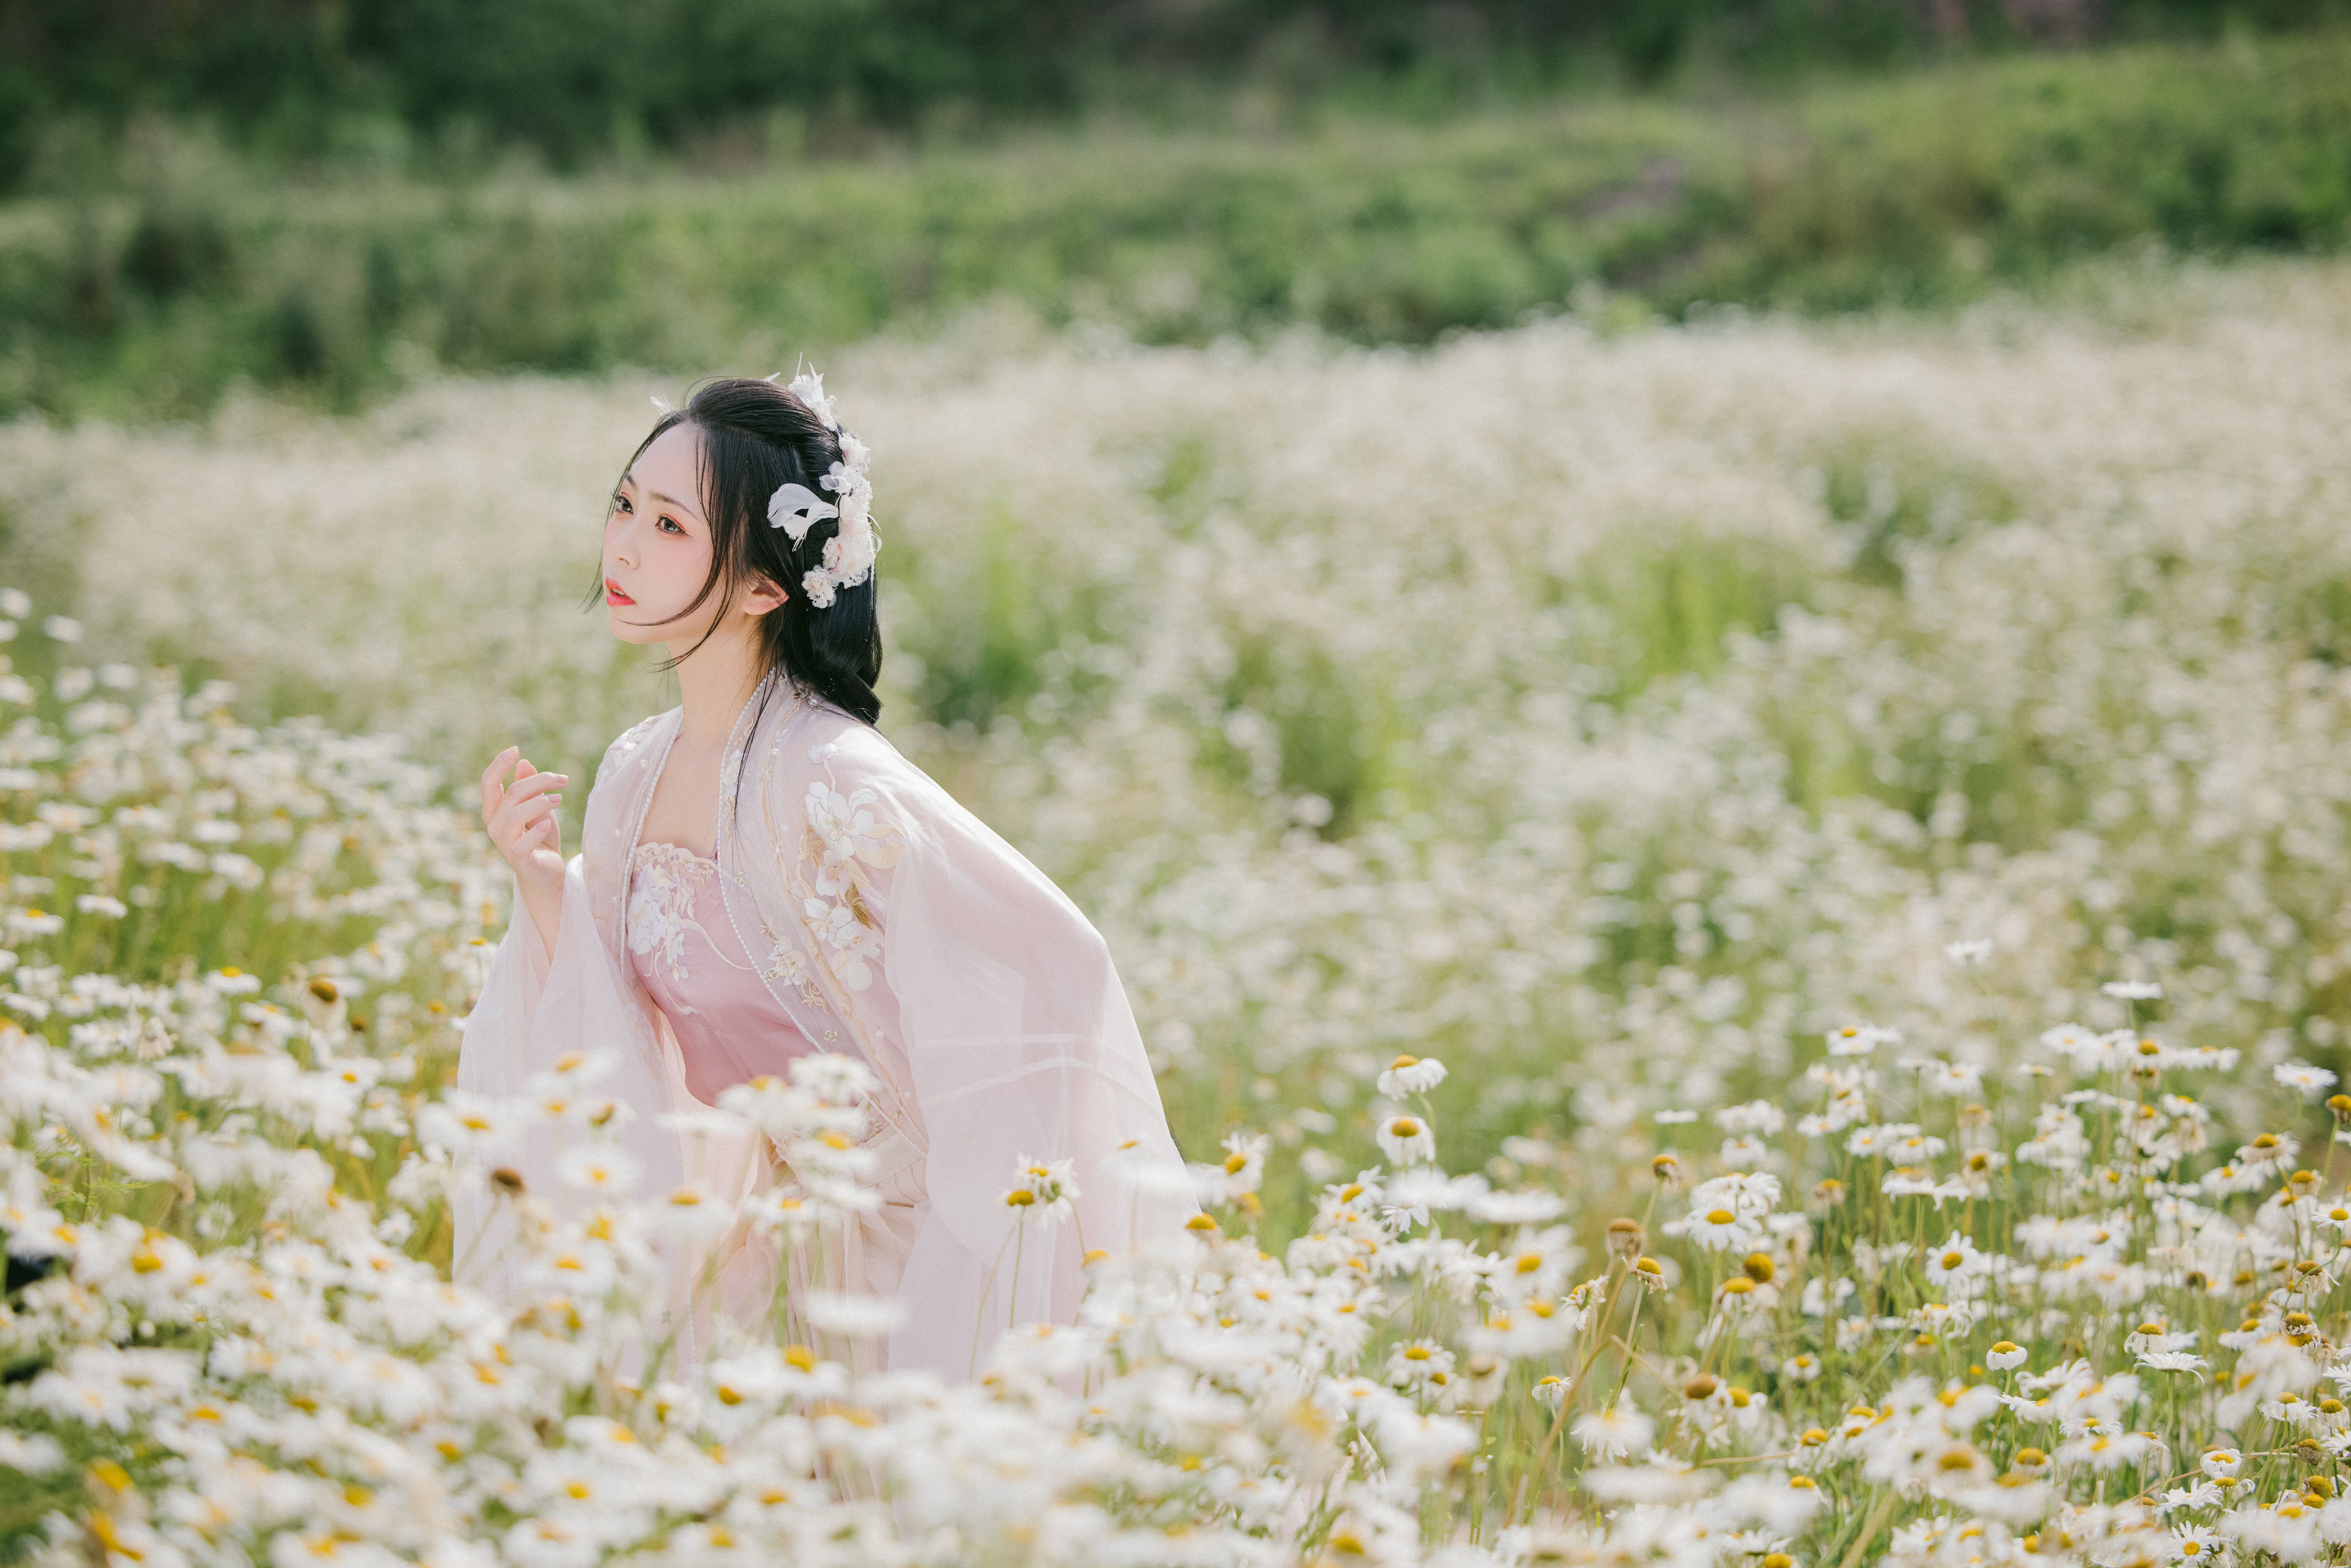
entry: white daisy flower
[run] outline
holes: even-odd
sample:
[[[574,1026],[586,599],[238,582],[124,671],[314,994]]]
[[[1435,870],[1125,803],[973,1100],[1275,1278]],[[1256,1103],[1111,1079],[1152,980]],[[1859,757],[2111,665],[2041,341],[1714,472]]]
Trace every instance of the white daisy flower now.
[[[1573,1435],[1592,1458],[1601,1459],[1619,1458],[1645,1450],[1654,1437],[1656,1423],[1621,1397],[1615,1404],[1578,1416],[1573,1427]]]
[[[1388,1099],[1401,1101],[1411,1095],[1425,1093],[1437,1086],[1447,1077],[1447,1069],[1442,1061],[1433,1058],[1416,1058],[1407,1054],[1398,1056],[1376,1079],[1377,1092]]]
[[[1436,1159],[1433,1130],[1424,1118],[1406,1113],[1400,1113],[1385,1119],[1379,1125],[1375,1138],[1390,1165],[1400,1166]]]

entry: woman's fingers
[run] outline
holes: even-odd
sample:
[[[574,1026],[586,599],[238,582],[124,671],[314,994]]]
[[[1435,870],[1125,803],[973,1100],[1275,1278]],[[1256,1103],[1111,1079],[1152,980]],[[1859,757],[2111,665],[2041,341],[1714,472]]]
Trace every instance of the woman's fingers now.
[[[505,798],[510,804],[526,800],[550,790],[559,790],[568,780],[568,776],[552,772],[538,772],[526,777],[520,777],[505,790]]]
[[[536,789],[528,793],[517,793],[510,789],[509,793],[501,802],[496,814],[517,821],[528,820],[551,804],[560,802],[564,796],[559,789]]]
[[[509,832],[553,818],[553,807],[562,800],[560,794],[539,794],[518,800],[509,801],[499,814],[498,820],[507,824]]]
[[[493,758],[481,777],[485,817],[496,809],[502,793],[501,782],[509,759],[517,754],[518,748],[510,746]]]
[[[510,854],[522,852],[529,847],[534,838],[542,832],[549,819],[545,817],[535,818],[517,813],[502,818],[494,834],[496,841],[507,848]]]
[[[520,824],[530,821],[563,800],[559,788],[564,776],[541,772],[507,788],[496,806],[486,811],[485,821],[496,836],[504,837]],[[501,833],[497,824],[506,823],[505,833]]]
[[[538,770],[511,745],[495,757],[482,777],[484,822],[496,842],[508,846],[508,855],[520,855],[542,845],[552,848],[560,844],[559,822],[553,810],[562,800],[561,787],[568,782],[568,775]],[[513,784],[501,782],[509,765],[515,769]]]

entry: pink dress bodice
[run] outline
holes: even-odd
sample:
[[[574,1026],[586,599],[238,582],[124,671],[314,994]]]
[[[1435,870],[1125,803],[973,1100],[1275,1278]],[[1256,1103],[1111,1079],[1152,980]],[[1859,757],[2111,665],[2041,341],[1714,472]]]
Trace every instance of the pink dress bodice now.
[[[762,981],[737,937],[716,883],[717,863],[672,843],[651,841],[638,844],[625,916],[627,945],[635,972],[670,1023],[682,1052],[687,1089],[702,1103],[715,1105],[722,1089],[766,1074],[783,1075],[790,1060],[813,1049]]]

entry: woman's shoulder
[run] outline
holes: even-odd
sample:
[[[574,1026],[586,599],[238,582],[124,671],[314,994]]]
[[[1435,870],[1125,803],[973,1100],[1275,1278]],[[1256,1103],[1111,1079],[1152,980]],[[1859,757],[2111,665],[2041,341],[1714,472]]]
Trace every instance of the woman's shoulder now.
[[[813,789],[847,799],[887,800],[926,811],[953,809],[946,792],[874,725],[831,704],[815,700],[791,716],[769,743],[776,766],[770,771],[769,787],[785,789],[796,797]]]
[[[681,710],[673,708],[643,718],[624,731],[609,745],[604,755],[604,761],[607,766],[626,759],[645,748],[653,740],[659,727]]]
[[[828,704],[812,716],[799,737],[806,759],[821,774],[829,768],[845,777],[856,776],[872,782],[931,785],[932,779],[873,724]]]
[[[822,767],[836,758],[845,760],[896,755],[895,750],[872,725],[831,702],[810,693],[802,693],[798,703],[778,712],[771,727],[764,725],[764,749],[793,764],[796,770]]]

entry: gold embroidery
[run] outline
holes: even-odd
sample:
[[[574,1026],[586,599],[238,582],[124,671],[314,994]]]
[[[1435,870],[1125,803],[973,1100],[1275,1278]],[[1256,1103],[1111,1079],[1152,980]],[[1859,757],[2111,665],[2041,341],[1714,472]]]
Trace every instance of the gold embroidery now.
[[[872,881],[873,872],[893,868],[907,844],[903,829],[877,813],[878,792],[867,787],[842,793],[830,765],[831,746],[817,749],[826,763],[827,779],[810,780],[805,796],[800,862],[788,880],[797,885],[814,948],[836,977],[853,994],[872,986],[886,934],[872,904],[878,893]]]

